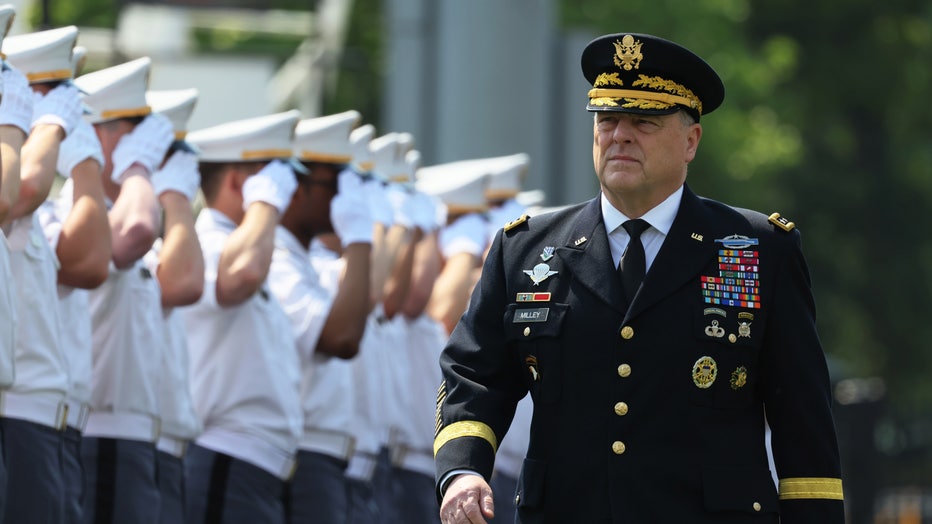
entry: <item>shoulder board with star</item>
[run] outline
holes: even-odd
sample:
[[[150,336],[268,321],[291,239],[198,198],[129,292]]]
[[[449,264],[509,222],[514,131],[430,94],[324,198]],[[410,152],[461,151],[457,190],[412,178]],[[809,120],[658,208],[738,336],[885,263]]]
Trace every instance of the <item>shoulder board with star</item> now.
[[[503,228],[504,232],[507,232],[524,223],[530,218],[526,213],[520,217],[505,224]]]
[[[769,216],[769,221],[781,229],[788,232],[793,230],[796,226],[795,223],[775,212]]]

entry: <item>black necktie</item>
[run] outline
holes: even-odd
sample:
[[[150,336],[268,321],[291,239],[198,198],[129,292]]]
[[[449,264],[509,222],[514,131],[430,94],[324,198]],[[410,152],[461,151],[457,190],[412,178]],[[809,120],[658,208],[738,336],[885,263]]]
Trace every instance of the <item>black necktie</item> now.
[[[644,277],[646,270],[646,262],[644,250],[640,238],[642,232],[651,226],[642,219],[627,220],[622,225],[631,237],[619,264],[619,270],[623,286],[628,303],[632,301]]]

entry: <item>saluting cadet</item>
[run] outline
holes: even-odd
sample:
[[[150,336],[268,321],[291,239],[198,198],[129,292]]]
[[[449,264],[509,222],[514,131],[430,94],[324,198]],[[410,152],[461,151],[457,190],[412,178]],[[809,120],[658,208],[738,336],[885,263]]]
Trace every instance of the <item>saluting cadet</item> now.
[[[465,310],[488,244],[488,223],[484,216],[488,209],[485,193],[488,182],[488,171],[481,163],[470,161],[458,161],[420,169],[417,188],[442,200],[447,210],[446,223],[441,228],[438,235],[438,245],[442,259],[442,267],[430,297],[427,307],[428,314],[443,325],[446,332],[450,333]]]
[[[188,122],[198,98],[197,89],[147,91],[146,98],[154,113],[165,116],[172,124],[174,140],[168,150],[165,161],[152,176],[152,184],[163,211],[163,234],[146,257],[149,270],[156,274],[160,286],[166,345],[161,353],[161,370],[159,386],[159,405],[161,417],[161,432],[156,444],[158,460],[157,476],[160,494],[159,522],[166,524],[184,522],[184,506],[185,474],[183,460],[187,445],[201,432],[201,424],[193,405],[189,386],[188,351],[183,322],[176,308],[195,303],[202,295],[204,284],[204,259],[194,226],[192,203],[200,185],[197,154],[185,140]]]
[[[20,64],[29,63],[26,70],[18,70],[20,81],[10,81],[3,98],[20,99],[13,104],[19,109],[2,115],[5,123],[12,123],[28,136],[21,149],[19,197],[4,222],[11,250],[11,266],[17,289],[16,302],[19,316],[14,364],[16,371],[14,384],[2,393],[0,405],[0,422],[3,426],[4,450],[9,482],[6,492],[5,520],[13,522],[36,518],[55,521],[63,519],[64,487],[62,483],[60,454],[67,413],[65,394],[69,385],[67,363],[61,343],[56,287],[57,259],[44,234],[36,211],[48,195],[55,177],[55,160],[60,143],[82,117],[79,93],[72,85],[29,87],[26,81],[41,77],[47,64],[24,58],[36,49],[38,41],[64,40],[64,78],[70,77],[70,51],[78,31],[73,27],[39,34],[5,39],[3,48],[16,55]],[[36,93],[33,106],[33,89]]]
[[[441,266],[437,235],[441,220],[445,222],[445,209],[437,199],[415,189],[413,185],[420,162],[420,152],[411,149],[405,156],[407,183],[412,185],[408,203],[412,224],[420,232],[420,240],[416,243],[412,263],[411,283],[399,316],[405,342],[400,348],[404,355],[402,361],[406,366],[401,392],[401,420],[391,449],[394,507],[394,523],[422,523],[437,522],[436,502],[433,495],[433,459],[431,449],[433,400],[440,377],[436,361],[447,337],[444,327],[424,313]]]
[[[81,505],[84,489],[84,475],[80,455],[81,433],[88,414],[92,352],[91,347],[91,323],[87,305],[87,289],[95,288],[107,278],[111,244],[100,171],[103,161],[99,143],[91,125],[79,118],[75,126],[57,148],[52,146],[57,139],[53,136],[47,137],[46,162],[51,163],[50,155],[57,154],[55,168],[66,180],[56,201],[46,200],[37,211],[45,235],[58,261],[56,302],[61,330],[60,339],[69,379],[66,395],[67,417],[61,456],[63,522],[81,522]],[[74,73],[80,69],[82,50],[74,47],[77,30],[74,26],[14,37],[5,42],[4,49],[10,61],[22,68],[36,93],[47,93],[71,82]],[[78,101],[78,93],[74,89],[70,102]]]
[[[85,117],[94,127],[103,151],[104,167],[101,174],[108,203],[112,248],[110,271],[106,282],[89,293],[93,341],[93,365],[91,407],[82,441],[82,457],[86,473],[87,487],[83,509],[85,522],[157,522],[159,494],[156,476],[156,443],[160,429],[158,402],[159,367],[165,343],[161,314],[159,284],[143,259],[159,232],[159,210],[150,177],[160,163],[172,140],[171,124],[164,116],[152,114],[145,98],[151,61],[145,57],[78,77],[74,82],[85,93],[84,101],[91,112]]]
[[[445,379],[438,402],[438,432],[434,446],[443,522],[484,522],[494,511],[489,485],[496,448],[506,432],[518,401],[530,391],[534,404],[530,441],[514,500],[520,522],[844,523],[839,458],[831,412],[831,394],[825,359],[817,335],[809,276],[795,225],[778,214],[768,216],[698,197],[685,184],[688,164],[694,159],[703,131],[698,119],[716,109],[725,98],[721,79],[705,61],[678,44],[647,34],[624,33],[601,36],[586,46],[580,63],[590,84],[588,110],[594,112],[593,157],[602,195],[562,211],[513,221],[496,235],[469,307],[440,359]],[[770,425],[779,490],[772,483],[765,444],[765,416]]]
[[[187,139],[200,150],[201,187],[207,204],[196,220],[196,228],[205,259],[205,289],[199,303],[182,309],[189,349],[192,396],[204,429],[186,455],[186,519],[191,522],[215,522],[233,518],[246,522],[285,522],[282,500],[286,481],[292,476],[303,423],[299,396],[300,366],[289,319],[269,289],[267,279],[273,253],[275,229],[297,186],[296,169],[304,176],[304,167],[292,161],[293,135],[300,113],[292,111],[227,123],[190,133]]]
[[[299,121],[295,136],[295,154],[308,170],[308,175],[300,178],[298,186],[276,232],[276,246],[270,273],[270,288],[290,318],[301,363],[301,398],[304,415],[304,429],[299,446],[297,471],[286,489],[286,509],[290,522],[321,523],[347,522],[349,512],[349,487],[344,474],[356,440],[349,431],[354,393],[351,367],[344,361],[357,356],[369,307],[370,262],[373,225],[359,176],[347,168],[353,157],[348,135],[361,117],[355,110],[342,113]],[[333,287],[324,284],[312,263],[310,249],[314,237],[334,232],[338,235],[342,276]]]
[[[0,227],[0,280],[3,284],[0,288],[0,390],[4,390],[12,385],[14,378],[14,368],[15,336],[17,319],[14,282],[10,265],[10,252],[5,232]],[[0,159],[0,224],[4,221],[12,206],[18,197],[19,187],[19,167]],[[16,147],[21,146],[21,132],[11,126],[0,124],[0,158],[10,155],[10,134],[17,138]],[[0,43],[6,35],[16,11],[12,4],[0,5]],[[7,479],[2,442],[3,428],[0,424],[0,493],[6,493]],[[3,95],[5,79],[14,74],[10,68],[2,67],[0,74],[0,97]],[[0,516],[5,513],[5,496],[0,498]],[[0,113],[4,112],[5,106],[0,98]],[[17,149],[15,159],[19,154]]]
[[[380,418],[381,401],[373,403],[369,400],[382,394],[378,365],[371,365],[375,350],[368,349],[375,339],[376,313],[384,295],[385,283],[391,270],[391,259],[385,255],[387,248],[386,237],[392,225],[391,205],[387,197],[383,181],[372,174],[373,162],[370,144],[376,129],[369,123],[354,129],[349,136],[353,152],[352,169],[363,177],[363,191],[374,221],[370,284],[370,308],[359,353],[351,362],[354,388],[354,401],[350,429],[357,441],[346,470],[350,491],[350,512],[348,522],[362,524],[379,521],[381,517],[373,486],[378,457],[381,445]]]

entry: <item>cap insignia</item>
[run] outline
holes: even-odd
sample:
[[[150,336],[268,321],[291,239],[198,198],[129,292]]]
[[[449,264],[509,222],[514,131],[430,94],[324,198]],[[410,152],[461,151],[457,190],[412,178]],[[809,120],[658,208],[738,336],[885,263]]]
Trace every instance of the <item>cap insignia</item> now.
[[[635,40],[633,36],[629,35],[625,35],[620,42],[616,41],[614,44],[615,50],[614,62],[616,66],[627,71],[634,69],[638,69],[640,62],[643,58],[641,51],[642,42]]]

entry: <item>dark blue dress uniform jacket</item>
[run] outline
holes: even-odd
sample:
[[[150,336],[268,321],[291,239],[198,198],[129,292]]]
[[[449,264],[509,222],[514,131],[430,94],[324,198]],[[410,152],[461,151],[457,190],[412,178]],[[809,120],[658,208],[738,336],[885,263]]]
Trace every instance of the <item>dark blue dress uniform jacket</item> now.
[[[686,188],[672,227],[631,305],[625,302],[603,225],[599,198],[552,214],[531,218],[497,234],[469,306],[440,358],[444,377],[438,393],[436,459],[438,484],[450,470],[470,469],[490,478],[495,448],[510,426],[516,404],[529,390],[535,404],[529,447],[515,498],[521,523],[844,523],[839,460],[832,416],[830,385],[825,360],[816,331],[814,304],[798,231],[769,221],[767,216],[698,197]],[[748,256],[752,295],[733,304],[711,293],[703,295],[703,277],[720,278],[731,262],[722,239],[735,235],[749,239]],[[765,417],[772,429],[772,447],[781,490],[774,487],[765,446]],[[543,262],[550,276],[535,283],[527,273]]]

